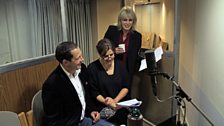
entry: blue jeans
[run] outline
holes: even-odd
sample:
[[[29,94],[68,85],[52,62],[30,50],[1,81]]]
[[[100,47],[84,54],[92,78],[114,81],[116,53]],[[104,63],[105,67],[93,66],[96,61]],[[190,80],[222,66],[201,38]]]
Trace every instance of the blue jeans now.
[[[115,125],[102,119],[101,119],[95,123],[92,122],[94,121],[90,118],[84,117],[84,120],[83,118],[82,122],[79,123],[78,126],[115,126]]]

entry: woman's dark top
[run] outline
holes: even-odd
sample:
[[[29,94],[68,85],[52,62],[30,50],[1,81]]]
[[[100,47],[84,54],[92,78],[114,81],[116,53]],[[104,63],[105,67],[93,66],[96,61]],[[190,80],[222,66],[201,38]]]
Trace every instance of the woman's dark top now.
[[[123,88],[127,88],[129,87],[127,77],[126,70],[124,66],[121,61],[116,61],[115,59],[114,68],[115,66],[113,75],[108,75],[102,65],[99,60],[97,60],[93,62],[88,66],[88,70],[90,74],[90,92],[95,100],[95,102],[94,109],[100,112],[106,105],[98,101],[97,101],[96,97],[99,95],[101,95],[105,98],[106,97],[110,97],[114,99],[119,93]],[[106,121],[108,121],[116,125],[126,124],[127,122],[127,116],[129,113],[129,112],[126,108],[122,108],[118,110],[117,110],[115,115],[109,119]],[[130,96],[128,95],[121,100],[122,101],[130,99]]]
[[[113,75],[108,75],[105,70],[101,64],[99,60],[97,60],[93,62],[88,66],[88,69],[90,73],[90,79],[91,93],[95,100],[98,95],[102,95],[104,97],[110,97],[114,99],[119,93],[120,92],[122,88],[128,88],[128,83],[126,77],[126,71],[123,65],[120,61],[115,61],[114,68],[115,66]],[[97,101],[96,102],[96,106],[95,106],[99,112],[102,108],[106,107],[104,104]],[[121,100],[127,100],[127,98],[126,97]]]

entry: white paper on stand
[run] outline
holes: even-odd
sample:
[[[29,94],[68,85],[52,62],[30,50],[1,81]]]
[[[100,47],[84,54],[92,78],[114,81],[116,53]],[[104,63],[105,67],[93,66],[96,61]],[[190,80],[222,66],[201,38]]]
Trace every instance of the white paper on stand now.
[[[160,46],[154,50],[155,60],[157,62],[162,59],[163,50],[161,46]],[[146,59],[142,59],[141,62],[140,66],[139,71],[141,71],[147,68],[147,64]]]
[[[141,61],[141,65],[140,66],[139,71],[141,71],[147,68],[146,59],[142,59]]]
[[[161,59],[162,59],[163,50],[161,46],[160,46],[154,50],[155,58],[156,63],[157,62]]]
[[[137,107],[141,105],[142,101],[138,101],[137,99],[133,99],[125,101],[124,101],[117,103],[118,106],[125,107]]]

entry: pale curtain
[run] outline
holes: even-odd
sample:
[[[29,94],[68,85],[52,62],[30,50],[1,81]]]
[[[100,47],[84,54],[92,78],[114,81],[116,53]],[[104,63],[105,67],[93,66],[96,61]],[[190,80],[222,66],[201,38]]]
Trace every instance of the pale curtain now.
[[[0,0],[0,42],[1,46],[0,55],[1,57],[0,64],[10,62],[21,60],[33,57],[41,56],[54,53],[56,46],[63,40],[75,41],[79,46],[82,50],[85,59],[85,63],[88,65],[93,58],[92,49],[92,37],[89,0],[27,0]],[[63,1],[66,6],[60,4]],[[62,16],[62,12],[66,12]],[[65,21],[63,25],[61,21]]]
[[[0,64],[3,64],[28,58],[32,57],[33,56],[31,47],[32,45],[31,41],[30,26],[30,21],[28,8],[27,4],[29,3],[25,0],[0,0],[0,51]]]
[[[93,57],[92,51],[93,53],[92,46],[92,33],[91,24],[90,9],[89,0],[66,0],[67,8],[67,19],[68,25],[67,23],[68,29],[68,40],[70,40],[74,41],[78,44],[82,51],[85,61],[86,64],[88,64],[92,61]]]
[[[36,54],[36,56],[40,56],[54,53],[55,49],[59,42],[61,42],[63,37],[62,30],[61,10],[60,4],[60,0],[29,0],[30,13],[32,21],[31,23],[32,27],[32,33],[34,54]]]

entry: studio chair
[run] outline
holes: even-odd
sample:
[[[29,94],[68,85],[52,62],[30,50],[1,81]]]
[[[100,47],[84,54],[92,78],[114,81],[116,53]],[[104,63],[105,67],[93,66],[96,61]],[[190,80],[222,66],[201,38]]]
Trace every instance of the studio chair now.
[[[42,90],[39,90],[34,96],[32,100],[31,111],[32,109],[33,117],[33,126],[42,126],[42,124],[44,113],[42,100],[41,93],[42,95]]]
[[[18,116],[17,113],[16,113],[9,111],[0,111],[0,126],[23,126],[21,124]]]
[[[20,119],[21,126],[29,126],[28,123],[27,118],[24,112],[20,112],[18,115],[19,121]]]

